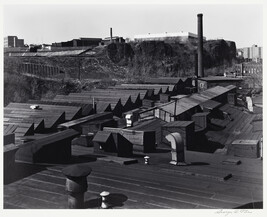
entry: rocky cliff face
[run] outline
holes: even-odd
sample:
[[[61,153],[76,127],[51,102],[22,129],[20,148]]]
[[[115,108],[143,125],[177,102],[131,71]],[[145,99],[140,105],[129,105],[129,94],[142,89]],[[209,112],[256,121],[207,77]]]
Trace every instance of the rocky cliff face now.
[[[111,44],[107,46],[107,55],[114,63],[127,67],[129,75],[134,76],[186,76],[194,74],[195,70],[195,55],[197,51],[197,45],[190,43],[185,44],[173,43],[168,43],[157,41],[147,41],[147,42],[124,44]],[[235,61],[236,47],[234,42],[221,40],[212,40],[204,43],[204,65],[205,69],[223,66],[228,67],[232,65]]]
[[[231,65],[234,60],[235,60],[236,54],[236,47],[234,42],[221,40],[212,40],[205,43],[204,44],[204,52],[205,50],[204,61],[205,67],[208,68],[223,65]]]

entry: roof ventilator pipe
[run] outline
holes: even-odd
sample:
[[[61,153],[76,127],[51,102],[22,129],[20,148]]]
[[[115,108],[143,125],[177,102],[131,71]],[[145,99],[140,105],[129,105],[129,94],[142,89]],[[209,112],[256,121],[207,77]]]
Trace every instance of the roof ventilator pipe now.
[[[105,191],[104,191],[100,193],[101,199],[102,199],[101,206],[102,209],[106,209],[109,208],[108,197],[110,194],[109,192]]]

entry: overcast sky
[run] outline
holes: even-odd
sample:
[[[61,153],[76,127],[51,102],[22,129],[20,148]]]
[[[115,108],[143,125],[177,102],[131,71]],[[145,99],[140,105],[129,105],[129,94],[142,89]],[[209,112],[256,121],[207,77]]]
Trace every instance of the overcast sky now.
[[[208,39],[222,38],[226,40],[235,41],[238,48],[251,46],[253,43],[262,46],[263,42],[263,11],[261,5],[247,5],[243,4],[237,5],[195,5],[136,5],[106,5],[3,5],[3,32],[4,36],[11,35],[16,35],[20,38],[24,39],[26,44],[35,43],[48,43],[65,41],[81,37],[98,37],[103,38],[109,36],[109,28],[113,27],[113,35],[117,35],[132,38],[137,34],[172,32],[177,32],[181,31],[188,32],[197,33],[197,13],[203,13],[203,30],[204,36]]]

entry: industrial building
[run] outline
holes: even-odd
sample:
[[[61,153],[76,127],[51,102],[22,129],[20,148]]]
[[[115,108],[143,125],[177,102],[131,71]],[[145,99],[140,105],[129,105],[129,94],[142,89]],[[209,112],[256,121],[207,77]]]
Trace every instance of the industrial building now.
[[[112,36],[112,39],[111,37],[107,37],[105,38],[101,41],[101,45],[107,45],[111,43],[125,43],[125,39],[122,37],[116,36]]]
[[[222,86],[224,87],[229,85],[233,85],[237,87],[239,87],[242,80],[241,78],[232,77],[216,76],[209,76],[207,77],[202,77],[198,79],[198,92],[201,92],[208,89],[212,87],[219,86],[217,85]]]
[[[203,37],[202,14],[198,14],[198,73],[193,83],[203,84],[203,89],[198,89],[199,93],[185,93],[184,89],[193,87],[192,79],[168,78],[147,78],[143,84],[121,84],[103,89],[94,88],[89,91],[59,95],[52,99],[31,100],[26,103],[10,103],[4,109],[4,194],[3,205],[4,209],[64,209],[68,208],[85,209],[125,209],[242,209],[263,209],[263,165],[262,160],[263,132],[262,101],[261,97],[254,99],[254,104],[242,105],[237,99],[238,79],[218,77],[206,77],[203,68]],[[30,70],[34,66],[23,66]],[[251,111],[250,106],[258,108]]]
[[[85,179],[88,183],[81,203],[83,208],[96,209],[101,208],[101,191],[109,192],[109,208],[146,209],[185,209],[262,208],[262,178],[261,141],[263,136],[261,111],[250,113],[243,107],[238,106],[234,99],[236,88],[232,85],[224,87],[217,86],[202,92],[183,97],[173,89],[174,84],[164,85],[158,91],[160,84],[151,84],[147,85],[120,85],[106,89],[95,89],[67,95],[58,95],[52,100],[32,100],[27,103],[11,103],[4,108],[4,209],[26,208],[59,209],[71,208],[71,202],[64,173],[70,165],[76,168],[75,173],[80,172],[79,167],[83,165],[93,172]],[[170,164],[176,153],[170,146],[167,135],[178,132],[183,137],[183,147],[177,151],[179,161],[183,153],[184,167]],[[167,101],[161,104],[162,97]]]
[[[6,36],[8,37],[4,37],[4,48],[13,47],[24,47],[24,39],[18,39],[18,37],[16,36]]]
[[[125,43],[125,39],[123,37],[117,36],[113,36],[113,31],[111,27],[110,30],[110,35],[109,37],[105,37],[101,42],[101,45],[107,45],[113,43]]]
[[[74,39],[69,41],[56,43],[52,43],[52,50],[58,48],[70,48],[83,47],[94,46],[98,46],[102,40],[101,38],[81,38],[79,39]]]
[[[262,77],[263,66],[262,68],[262,63],[252,62],[243,62],[245,63],[236,64],[235,67],[235,72],[237,76],[244,76],[261,75]]]
[[[153,34],[151,33],[140,35],[135,35],[134,37],[134,41],[138,42],[145,41],[162,41],[175,42],[179,42],[184,43],[190,41],[197,42],[197,38],[198,38],[197,34],[192,33],[188,32],[184,32],[180,31],[182,32],[170,33],[166,33],[168,32],[162,33],[157,33]],[[203,36],[203,40],[206,40],[205,36],[204,38]]]

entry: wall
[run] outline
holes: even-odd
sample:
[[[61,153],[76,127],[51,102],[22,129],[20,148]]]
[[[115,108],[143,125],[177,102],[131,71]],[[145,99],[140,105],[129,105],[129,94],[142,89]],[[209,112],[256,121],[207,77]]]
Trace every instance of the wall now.
[[[262,75],[262,64],[260,63],[248,62],[250,63],[246,63],[236,64],[235,67],[235,71],[238,76],[242,76],[240,75],[246,76],[250,76],[251,74],[255,74]]]
[[[198,88],[198,92],[203,92],[203,91],[208,89],[208,85],[206,81],[198,80],[197,82]]]
[[[194,148],[194,141],[195,131],[195,127],[194,122],[191,121],[190,120],[186,126],[178,126],[180,125],[174,126],[169,126],[163,125],[161,129],[162,139],[162,143],[166,145],[170,145],[170,144],[166,139],[165,137],[169,134],[175,132],[179,132],[184,140],[184,145],[186,150],[188,150],[192,149],[193,146]]]
[[[24,63],[20,65],[20,71],[24,72],[22,73],[27,73],[43,77],[51,77],[56,76],[60,74],[64,74],[64,72],[58,67],[50,66],[46,65],[34,64],[28,63]]]

